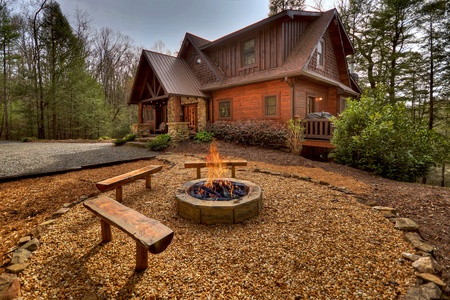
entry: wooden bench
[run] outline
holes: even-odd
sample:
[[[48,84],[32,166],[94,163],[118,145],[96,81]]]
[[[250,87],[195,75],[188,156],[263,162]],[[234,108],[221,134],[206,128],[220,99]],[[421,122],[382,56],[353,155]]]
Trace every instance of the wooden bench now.
[[[116,190],[116,201],[122,202],[122,185],[132,182],[138,179],[146,178],[146,187],[151,189],[151,174],[156,173],[163,169],[161,165],[150,165],[127,173],[104,180],[96,183],[96,188],[102,192],[111,190],[115,188]]]
[[[111,224],[136,240],[136,265],[135,270],[139,272],[145,270],[148,266],[148,253],[157,254],[165,250],[171,242],[174,234],[172,230],[156,220],[149,218],[142,214],[106,196],[102,196],[92,200],[85,201],[84,206],[93,213],[100,218],[102,241],[106,243],[112,240]]]
[[[223,160],[222,162],[222,166],[227,167],[231,167],[232,171],[232,178],[235,178],[235,167],[238,166],[247,166],[247,161],[243,160]],[[208,164],[206,162],[198,161],[187,161],[189,162],[185,162],[185,168],[196,168],[197,170],[197,179],[201,179],[201,168],[207,167]]]

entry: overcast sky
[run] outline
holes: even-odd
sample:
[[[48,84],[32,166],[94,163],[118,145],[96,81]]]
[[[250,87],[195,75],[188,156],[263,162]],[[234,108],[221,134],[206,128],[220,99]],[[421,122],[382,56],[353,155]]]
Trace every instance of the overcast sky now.
[[[268,0],[127,0],[58,0],[62,11],[71,22],[77,8],[87,12],[92,21],[92,26],[98,29],[108,27],[132,38],[135,45],[147,49],[151,49],[154,43],[159,40],[163,41],[168,49],[173,52],[179,50],[186,31],[209,40],[214,40],[232,32],[268,17]],[[333,8],[334,4],[326,4],[325,9]],[[326,3],[333,3],[333,0],[326,0]],[[306,3],[313,3],[312,0]]]

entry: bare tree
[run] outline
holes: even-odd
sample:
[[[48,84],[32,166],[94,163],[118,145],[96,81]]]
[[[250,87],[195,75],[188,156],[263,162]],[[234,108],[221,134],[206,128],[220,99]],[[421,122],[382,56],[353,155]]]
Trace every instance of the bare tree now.
[[[162,53],[168,55],[172,55],[172,53],[166,46],[164,42],[160,39],[161,40],[156,41],[153,45],[151,49],[159,53]]]

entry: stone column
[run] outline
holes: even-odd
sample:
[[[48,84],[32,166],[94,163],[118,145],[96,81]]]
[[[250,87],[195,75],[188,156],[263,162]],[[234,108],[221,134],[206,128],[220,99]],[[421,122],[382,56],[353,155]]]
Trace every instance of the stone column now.
[[[168,133],[171,137],[174,142],[184,141],[185,140],[189,140],[189,133],[188,122],[168,122]]]

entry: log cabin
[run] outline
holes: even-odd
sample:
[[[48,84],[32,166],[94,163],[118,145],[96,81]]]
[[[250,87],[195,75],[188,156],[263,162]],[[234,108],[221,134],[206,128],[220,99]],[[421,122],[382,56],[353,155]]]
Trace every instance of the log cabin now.
[[[323,12],[316,12],[289,10],[282,12],[212,41],[186,33],[180,49],[176,57],[150,51],[143,50],[140,58],[129,101],[129,105],[138,105],[138,124],[134,124],[134,130],[140,137],[157,132],[167,132],[175,139],[180,140],[189,138],[189,134],[203,130],[208,122],[265,119],[285,122],[292,118],[305,119],[305,146],[332,147],[329,142],[332,132],[332,127],[328,118],[306,119],[312,113],[323,112],[336,116],[344,110],[347,97],[358,97],[361,91],[354,77],[350,72],[347,57],[355,52],[336,9]]]

